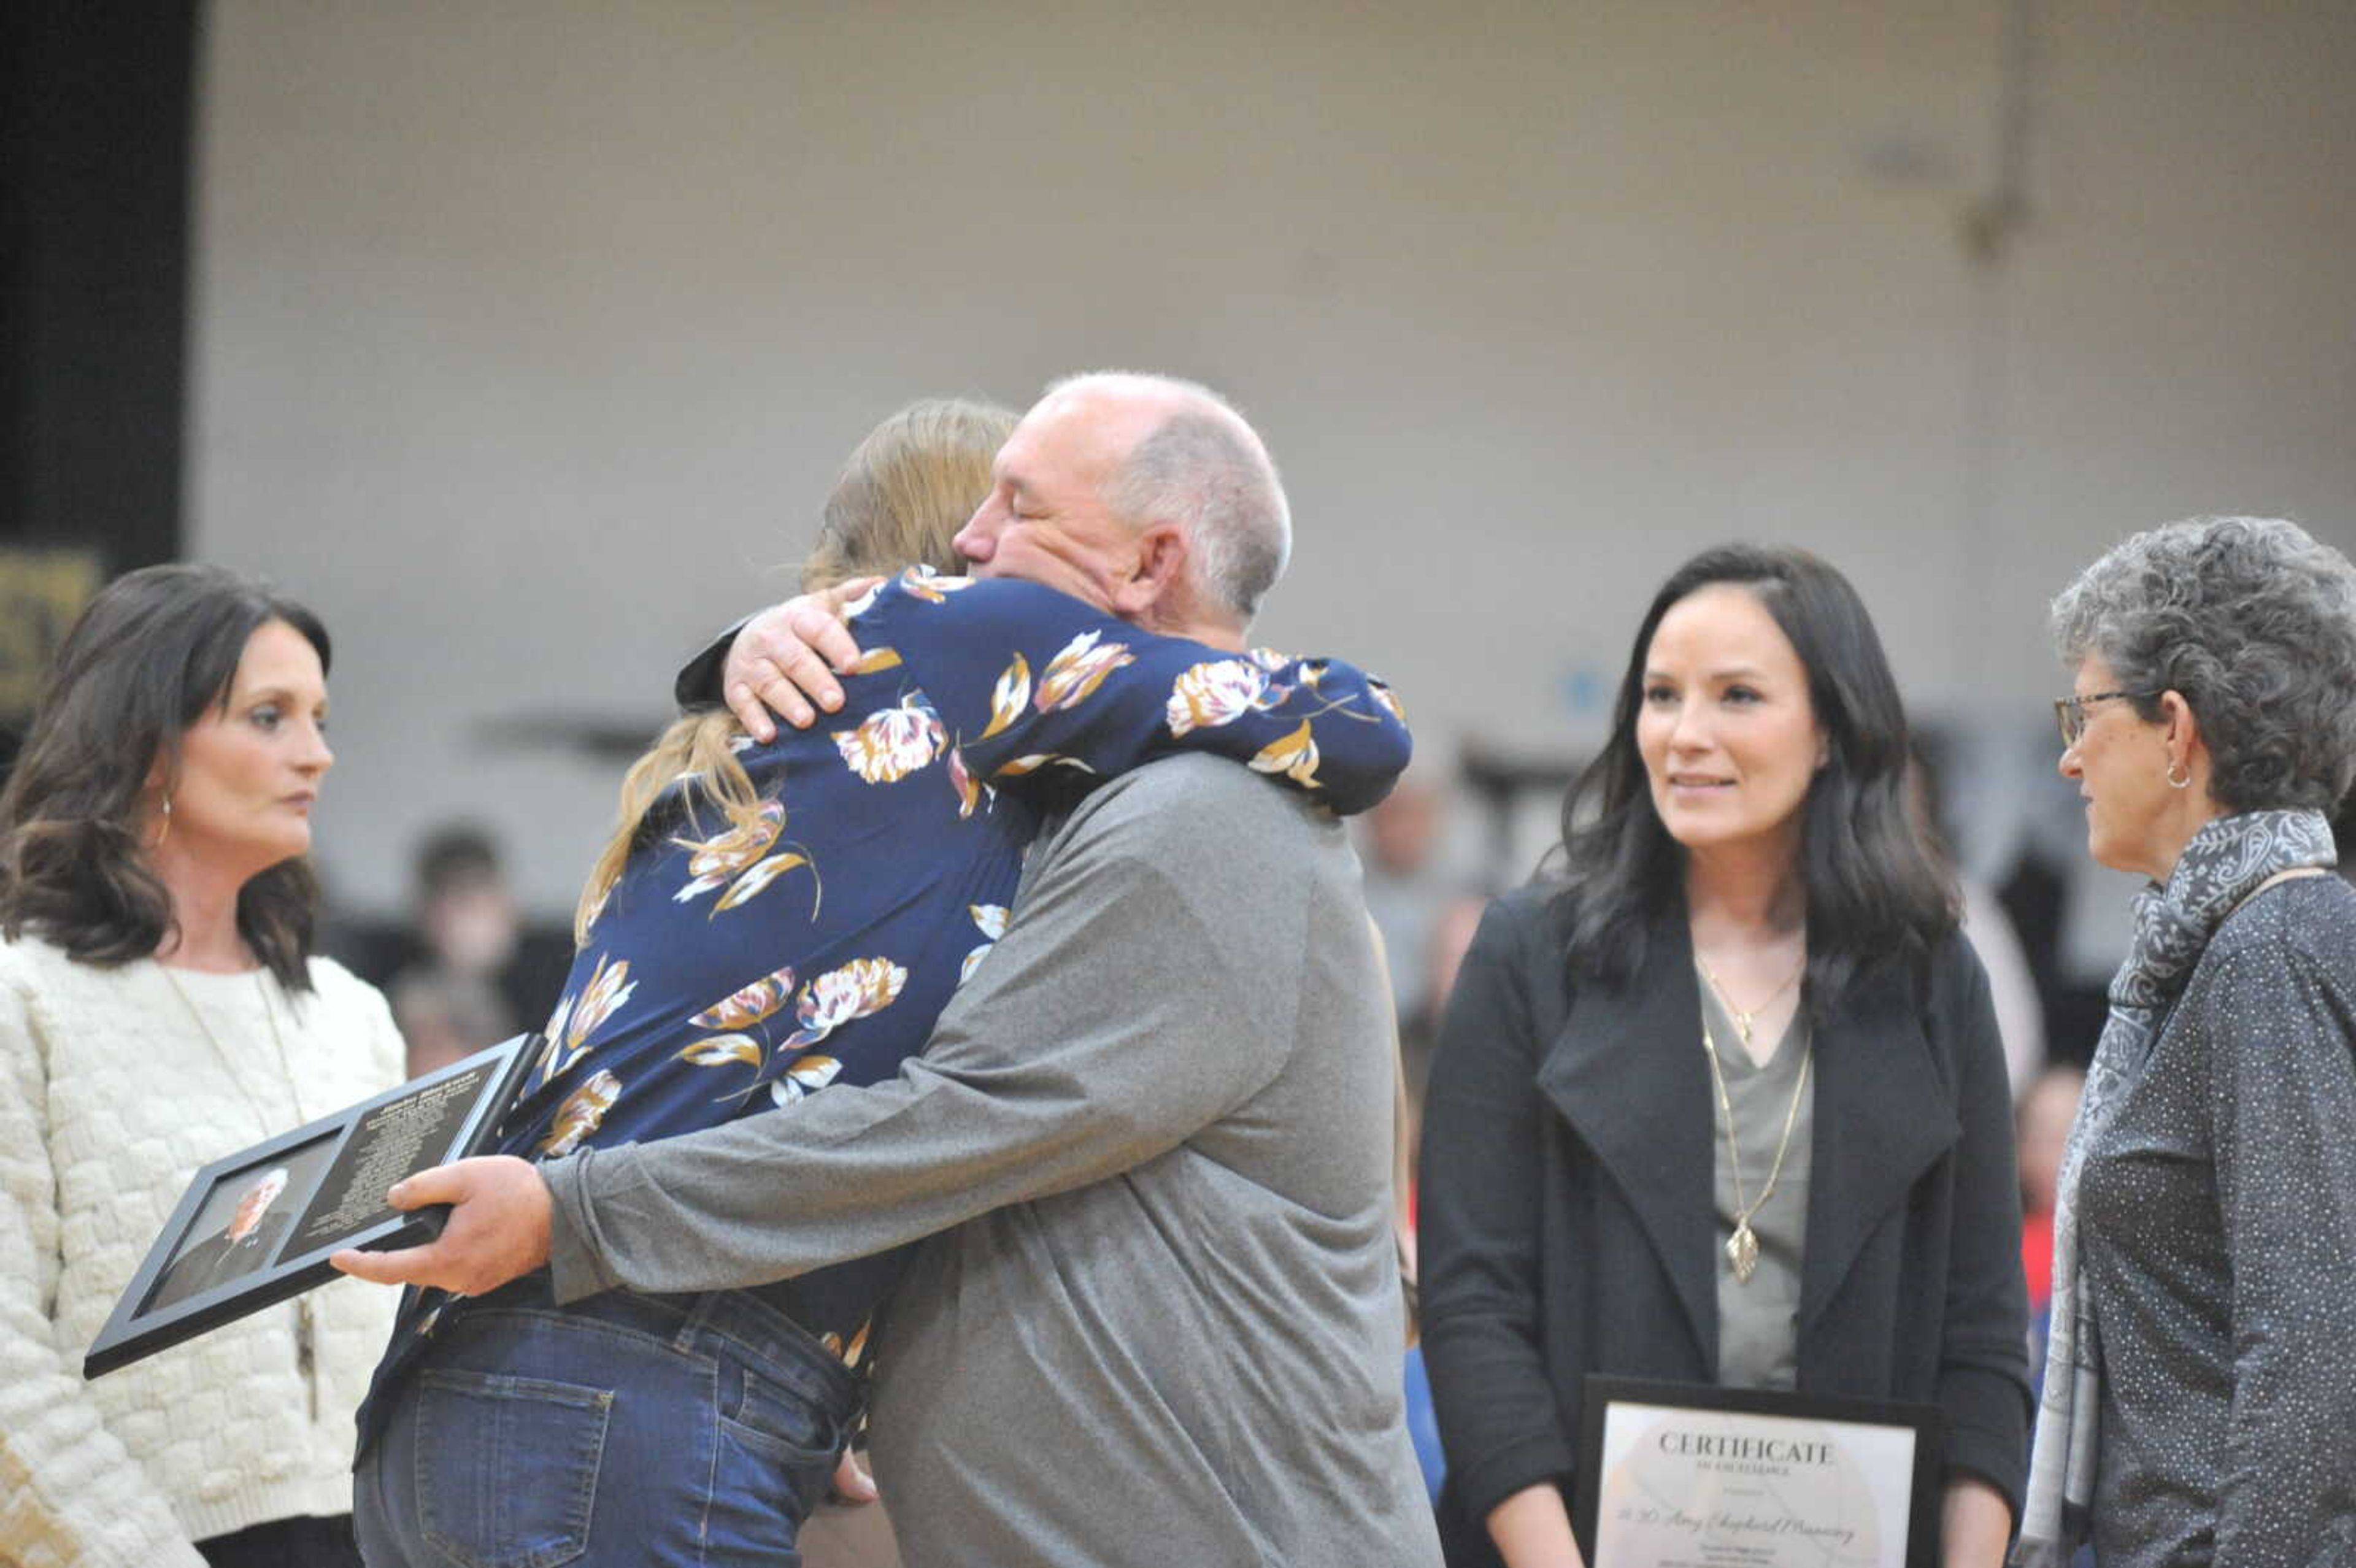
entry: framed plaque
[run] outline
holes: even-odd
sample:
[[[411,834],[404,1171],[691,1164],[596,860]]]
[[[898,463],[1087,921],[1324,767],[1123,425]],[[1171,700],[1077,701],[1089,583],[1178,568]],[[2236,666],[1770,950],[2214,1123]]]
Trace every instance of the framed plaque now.
[[[392,1184],[424,1169],[477,1153],[488,1145],[538,1054],[540,1037],[521,1034],[377,1096],[209,1164],[198,1171],[83,1360],[83,1375],[91,1379],[339,1276],[327,1259],[344,1247],[389,1250],[421,1244],[438,1235],[448,1210],[443,1205],[405,1212],[391,1209],[384,1196]]]
[[[1933,1406],[1592,1376],[1586,1378],[1574,1527],[1588,1564],[1601,1568],[1937,1568],[1944,1476],[1944,1417]]]

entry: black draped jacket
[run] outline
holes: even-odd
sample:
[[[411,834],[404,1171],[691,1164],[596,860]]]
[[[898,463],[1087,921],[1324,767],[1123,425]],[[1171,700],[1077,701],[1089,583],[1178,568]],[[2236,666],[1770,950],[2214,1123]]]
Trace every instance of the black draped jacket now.
[[[1484,1515],[1515,1491],[1548,1480],[1571,1493],[1584,1373],[1714,1382],[1718,1345],[1713,1112],[1689,937],[1681,915],[1658,923],[1639,972],[1625,986],[1572,985],[1564,965],[1567,933],[1542,886],[1501,898],[1485,914],[1451,996],[1428,1093],[1422,1147],[1420,1224],[1425,1350],[1449,1470],[1440,1523],[1451,1564],[1494,1563]],[[2007,1073],[1983,969],[1959,934],[1912,972],[1884,965],[1851,985],[1816,1025],[1813,1153],[1797,1346],[1797,1386],[1812,1392],[1936,1403],[1946,1414],[1947,1468],[1992,1482],[2019,1512],[2029,1408],[2018,1188]]]

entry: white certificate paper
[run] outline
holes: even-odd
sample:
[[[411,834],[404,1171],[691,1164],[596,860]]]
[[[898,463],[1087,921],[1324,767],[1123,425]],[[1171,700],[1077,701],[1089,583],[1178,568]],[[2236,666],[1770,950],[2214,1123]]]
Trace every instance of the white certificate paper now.
[[[1593,1568],[1907,1568],[1922,1433],[1912,1425],[1614,1399],[1603,1412],[1594,1502]]]

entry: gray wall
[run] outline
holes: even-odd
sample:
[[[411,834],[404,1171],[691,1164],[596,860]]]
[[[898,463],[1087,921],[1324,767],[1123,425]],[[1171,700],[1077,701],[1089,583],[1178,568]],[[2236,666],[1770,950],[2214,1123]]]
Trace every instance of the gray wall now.
[[[522,717],[656,723],[671,667],[716,622],[780,591],[842,453],[875,418],[916,394],[979,391],[1021,405],[1054,373],[1102,365],[1170,368],[1225,388],[1256,418],[1287,472],[1302,532],[1294,571],[1259,627],[1275,645],[1346,654],[1391,675],[1438,747],[1470,732],[1534,753],[1589,738],[1644,597],[1684,553],[1733,534],[1804,542],[1842,564],[1873,604],[1912,699],[1928,712],[2038,714],[2064,681],[2043,645],[2041,604],[2074,566],[2132,528],[2202,510],[2287,512],[2348,546],[2356,515],[2356,7],[2254,0],[2029,5],[2025,70],[1999,0],[1634,0],[1626,4],[989,5],[215,0],[203,93],[190,483],[196,553],[270,573],[318,605],[335,631],[337,770],[322,813],[322,860],[337,893],[366,908],[400,901],[408,844],[429,823],[469,814],[508,836],[534,904],[564,908],[610,810],[613,768],[514,735]],[[2006,125],[2026,154],[2024,221],[1977,250],[1970,217],[2001,186]]]

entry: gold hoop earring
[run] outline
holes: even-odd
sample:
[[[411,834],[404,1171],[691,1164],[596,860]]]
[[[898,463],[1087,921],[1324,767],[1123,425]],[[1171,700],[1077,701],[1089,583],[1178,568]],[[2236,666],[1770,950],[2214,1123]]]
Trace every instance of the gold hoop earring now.
[[[2167,783],[2172,789],[2182,790],[2188,787],[2192,780],[2188,768],[2179,760],[2171,759],[2164,774]],[[2182,777],[2176,776],[2180,769],[2184,773]]]

